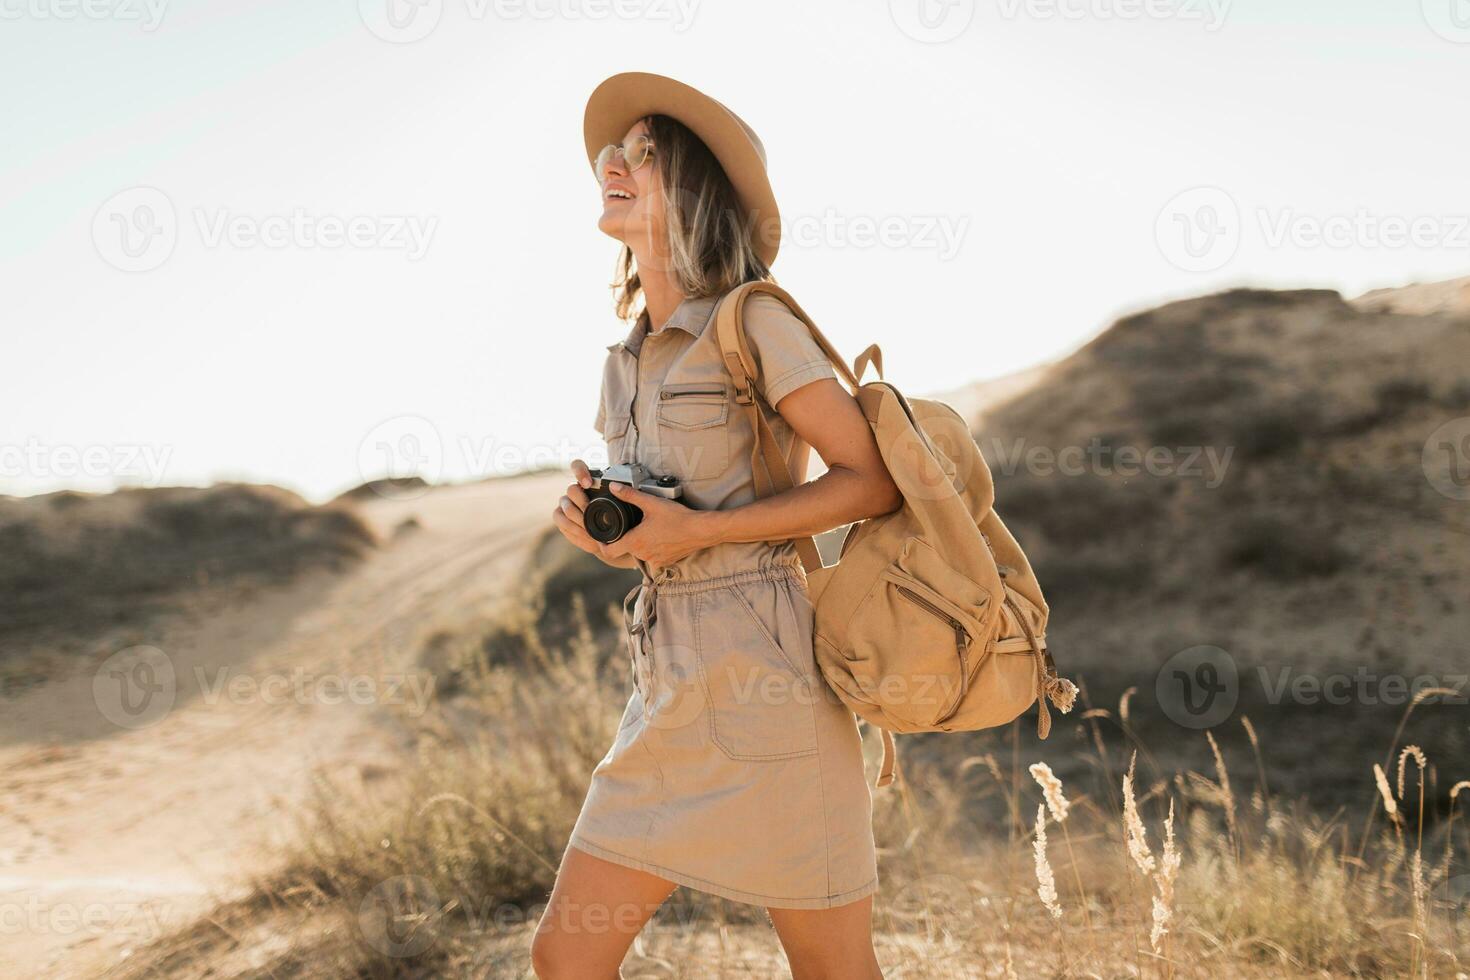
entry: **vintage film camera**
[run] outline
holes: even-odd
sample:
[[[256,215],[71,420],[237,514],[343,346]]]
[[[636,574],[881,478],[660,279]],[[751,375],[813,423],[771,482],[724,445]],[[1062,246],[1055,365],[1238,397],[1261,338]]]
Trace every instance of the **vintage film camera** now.
[[[644,514],[641,509],[613,496],[608,484],[616,482],[628,485],[639,491],[682,502],[682,488],[673,476],[654,477],[641,463],[612,465],[604,470],[593,469],[588,472],[593,483],[584,491],[589,499],[584,514],[584,526],[590,537],[601,543],[608,544],[616,541],[639,524]]]

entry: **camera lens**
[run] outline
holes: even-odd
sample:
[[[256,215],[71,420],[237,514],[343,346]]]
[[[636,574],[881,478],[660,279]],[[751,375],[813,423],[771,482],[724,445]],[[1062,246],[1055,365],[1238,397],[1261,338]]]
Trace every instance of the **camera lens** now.
[[[584,526],[592,539],[605,544],[618,540],[629,528],[628,516],[621,502],[614,499],[598,497],[590,501],[584,513]]]

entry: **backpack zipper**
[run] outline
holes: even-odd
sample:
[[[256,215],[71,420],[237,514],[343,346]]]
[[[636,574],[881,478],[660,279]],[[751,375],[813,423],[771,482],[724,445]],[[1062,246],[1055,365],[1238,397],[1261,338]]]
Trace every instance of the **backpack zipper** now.
[[[968,687],[969,669],[966,654],[970,641],[970,636],[963,623],[935,604],[908,587],[894,583],[901,594],[926,611],[950,625],[955,635],[956,649],[960,667],[960,689],[957,693],[954,700],[941,717],[935,720],[935,724],[941,724],[951,718],[961,705]]]

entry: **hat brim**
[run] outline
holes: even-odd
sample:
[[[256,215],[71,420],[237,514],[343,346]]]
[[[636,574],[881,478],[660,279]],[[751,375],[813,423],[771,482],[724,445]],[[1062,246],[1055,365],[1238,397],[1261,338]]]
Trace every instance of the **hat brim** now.
[[[584,135],[589,162],[595,173],[597,156],[604,146],[621,142],[626,133],[639,119],[656,114],[671,116],[689,128],[706,144],[724,169],[745,212],[755,252],[768,267],[772,265],[779,249],[781,234],[780,215],[768,177],[763,148],[752,130],[737,116],[718,101],[679,81],[652,73],[630,72],[615,75],[602,82],[589,97],[584,116]]]

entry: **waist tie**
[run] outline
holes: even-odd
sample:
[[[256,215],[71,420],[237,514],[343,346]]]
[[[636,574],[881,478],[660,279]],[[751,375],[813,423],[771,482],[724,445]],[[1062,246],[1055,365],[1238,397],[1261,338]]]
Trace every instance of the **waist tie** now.
[[[645,561],[636,559],[642,578],[626,595],[622,604],[622,619],[636,686],[640,681],[640,667],[647,667],[651,661],[650,632],[657,618],[657,600],[661,588],[673,596],[711,590],[746,581],[789,579],[805,584],[806,576],[799,556],[733,573],[705,578],[679,578],[676,566],[666,566],[654,575]],[[630,608],[641,591],[643,595],[642,614],[635,620]]]
[[[641,574],[641,581],[628,592],[622,603],[622,616],[634,686],[641,693],[647,694],[642,671],[646,660],[651,659],[646,646],[650,630],[657,617],[657,593],[660,582],[668,580],[674,573],[673,567],[664,567],[658,575],[651,574],[648,564],[641,559],[635,558]],[[641,591],[645,597],[641,615],[635,623],[628,604],[635,601]]]

